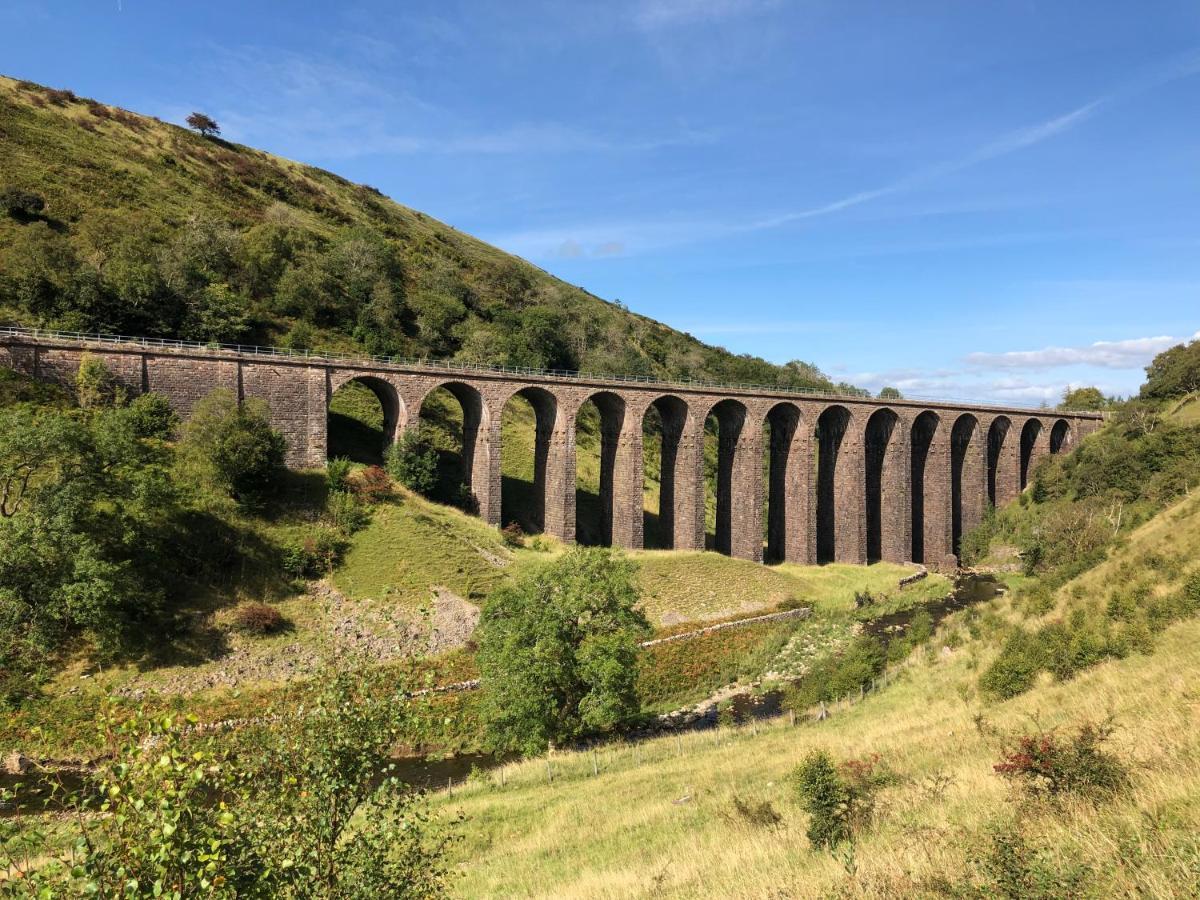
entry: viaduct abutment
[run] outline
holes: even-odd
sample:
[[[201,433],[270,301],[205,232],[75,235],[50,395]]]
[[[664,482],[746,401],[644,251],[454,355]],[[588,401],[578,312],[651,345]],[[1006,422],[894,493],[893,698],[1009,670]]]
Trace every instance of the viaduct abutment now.
[[[218,389],[267,402],[274,425],[287,440],[287,462],[294,468],[323,467],[327,458],[329,404],[336,389],[355,380],[379,397],[387,441],[419,425],[423,401],[435,390],[447,389],[463,407],[463,478],[485,522],[501,522],[501,419],[505,404],[517,394],[529,401],[536,416],[534,459],[536,514],[546,533],[570,543],[576,536],[576,419],[589,400],[600,413],[600,542],[631,550],[643,547],[643,422],[652,409],[661,425],[659,538],[669,549],[700,550],[706,547],[705,426],[717,436],[714,549],[739,558],[797,563],[911,561],[942,569],[955,566],[961,537],[978,523],[989,504],[1003,506],[1023,492],[1042,456],[1065,451],[1101,425],[1100,414],[814,394],[760,388],[648,382],[380,360],[358,360],[248,348],[221,348],[137,339],[98,339],[3,328],[0,332],[0,366],[71,388],[84,354],[98,357],[131,393],[159,392],[185,420],[201,398]]]

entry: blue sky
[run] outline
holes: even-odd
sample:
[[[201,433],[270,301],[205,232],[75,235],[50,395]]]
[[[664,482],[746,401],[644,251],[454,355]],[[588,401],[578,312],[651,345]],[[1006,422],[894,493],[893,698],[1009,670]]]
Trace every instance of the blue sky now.
[[[1057,398],[1065,385],[1095,383],[1108,392],[1133,392],[1152,353],[1200,331],[1200,5],[1195,2],[835,2],[831,0],[611,0],[599,3],[521,2],[290,3],[10,0],[0,5],[0,70],[176,121],[195,108],[217,117],[227,137],[337,171],[513,252],[595,293],[735,351],[812,361],[831,374],[872,388],[895,383],[909,394],[1036,403]]]

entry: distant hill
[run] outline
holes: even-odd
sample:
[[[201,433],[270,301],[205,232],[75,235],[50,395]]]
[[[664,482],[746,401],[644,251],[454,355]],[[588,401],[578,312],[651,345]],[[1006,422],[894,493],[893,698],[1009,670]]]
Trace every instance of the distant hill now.
[[[379,193],[328,172],[42,85],[0,77],[0,319],[63,328],[217,341],[240,341],[612,373],[829,387],[829,380],[811,364],[777,366],[755,357],[729,353],[589,293]]]

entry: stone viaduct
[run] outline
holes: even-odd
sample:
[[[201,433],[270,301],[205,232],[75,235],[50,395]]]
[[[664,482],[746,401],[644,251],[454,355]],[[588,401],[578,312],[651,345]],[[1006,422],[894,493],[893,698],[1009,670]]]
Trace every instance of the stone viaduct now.
[[[714,419],[718,437],[715,549],[741,559],[802,562],[915,561],[938,569],[955,566],[959,537],[980,521],[988,503],[1000,506],[1014,499],[1026,486],[1040,458],[1067,448],[1100,425],[1099,414],[800,393],[771,388],[675,383],[386,360],[342,358],[251,347],[215,348],[179,342],[102,338],[0,328],[0,363],[31,376],[70,385],[84,353],[97,355],[132,392],[161,392],[185,418],[198,400],[216,388],[268,402],[273,423],[286,436],[289,466],[323,467],[327,452],[327,411],[334,391],[351,381],[361,382],[379,397],[387,440],[418,424],[423,401],[434,390],[445,387],[463,406],[463,476],[483,519],[494,526],[501,521],[501,415],[506,402],[518,394],[528,400],[536,414],[535,490],[541,527],[553,537],[573,542],[576,529],[576,415],[589,400],[600,412],[602,542],[634,550],[643,546],[643,419],[653,406],[662,422],[660,518],[664,546],[695,551],[705,547],[704,435],[706,419]]]

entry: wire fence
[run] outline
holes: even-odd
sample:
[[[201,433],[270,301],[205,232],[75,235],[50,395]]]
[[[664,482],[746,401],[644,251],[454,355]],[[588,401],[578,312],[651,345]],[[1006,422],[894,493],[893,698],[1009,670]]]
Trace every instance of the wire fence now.
[[[773,384],[726,382],[697,379],[662,379],[651,376],[585,372],[397,356],[349,355],[322,350],[303,350],[272,346],[193,341],[9,326],[0,326],[0,337],[12,337],[38,341],[57,341],[93,345],[206,354],[234,354],[244,357],[261,357],[326,365],[343,365],[361,368],[375,367],[482,376],[518,376],[589,385],[608,383],[630,384],[654,388],[715,392],[791,395],[820,400],[877,401],[867,391],[827,389]],[[1038,414],[1055,412],[1047,407],[1035,408],[975,399],[907,395],[902,399],[884,401],[905,404],[919,402],[946,405],[958,404]],[[1066,415],[1100,418],[1100,413],[1071,412]]]

